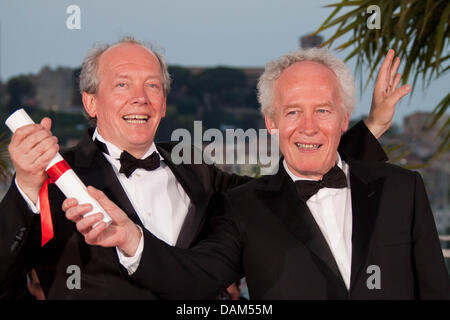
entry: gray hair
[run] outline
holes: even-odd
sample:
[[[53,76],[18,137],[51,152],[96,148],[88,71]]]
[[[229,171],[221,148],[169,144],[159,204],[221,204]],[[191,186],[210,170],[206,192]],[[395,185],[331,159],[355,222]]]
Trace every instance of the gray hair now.
[[[109,44],[103,44],[97,43],[91,48],[83,61],[79,84],[81,93],[85,92],[91,94],[96,94],[98,89],[99,84],[98,69],[100,56],[108,49],[116,45],[126,43],[134,44],[142,46],[150,50],[155,55],[159,62],[162,74],[163,88],[164,95],[167,97],[170,91],[171,78],[168,72],[168,65],[163,55],[152,44],[141,42],[130,36],[127,36],[122,38],[117,42],[111,45]]]
[[[356,103],[355,94],[355,83],[354,78],[349,68],[345,65],[343,61],[334,56],[327,48],[311,48],[309,49],[300,49],[289,53],[281,57],[271,61],[266,64],[264,72],[260,77],[257,86],[257,95],[261,108],[261,112],[265,115],[272,117],[274,113],[273,98],[274,100],[274,83],[280,76],[285,69],[298,62],[305,61],[313,61],[322,64],[334,72],[338,80],[340,93],[342,100],[342,108],[349,116],[354,108]]]

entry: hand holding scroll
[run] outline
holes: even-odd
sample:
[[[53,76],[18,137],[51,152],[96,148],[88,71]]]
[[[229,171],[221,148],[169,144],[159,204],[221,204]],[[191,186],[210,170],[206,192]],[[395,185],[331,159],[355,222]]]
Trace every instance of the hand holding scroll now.
[[[66,212],[66,218],[76,223],[77,230],[84,236],[86,243],[104,247],[117,247],[123,251],[127,256],[133,256],[135,253],[142,235],[136,225],[120,208],[107,198],[103,192],[91,186],[87,186],[87,191],[92,198],[96,200],[109,215],[112,220],[111,225],[106,229],[106,223],[102,222],[103,214],[98,212],[88,216],[85,215],[92,210],[91,204],[79,204],[77,200],[73,198],[69,198],[64,201],[61,208]]]
[[[16,181],[21,189],[33,203],[36,203],[39,195],[39,191],[47,177],[45,171],[46,167],[59,151],[58,140],[50,131],[52,121],[48,118],[43,118],[40,124],[30,124],[17,129],[11,138],[11,142],[8,148],[16,174]]]

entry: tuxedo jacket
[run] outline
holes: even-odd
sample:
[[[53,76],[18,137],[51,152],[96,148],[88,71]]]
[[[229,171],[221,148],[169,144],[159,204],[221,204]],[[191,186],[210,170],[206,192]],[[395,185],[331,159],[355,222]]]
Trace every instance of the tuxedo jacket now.
[[[40,216],[32,213],[13,182],[10,188],[0,204],[0,298],[21,298],[26,291],[26,274],[31,268],[35,268],[47,299],[151,299],[158,298],[154,291],[143,285],[130,281],[120,263],[115,248],[105,248],[86,244],[82,235],[77,231],[74,223],[66,219],[61,207],[64,196],[55,185],[49,185],[49,197],[54,229],[54,238],[41,248]],[[248,182],[250,178],[222,172],[212,165],[200,164],[188,164],[174,165],[171,159],[171,151],[175,143],[156,143],[157,149],[191,200],[191,204],[177,241],[176,246],[180,248],[188,248],[198,236],[205,221],[208,203],[215,193],[224,191]],[[101,190],[115,203],[138,225],[145,229],[116,176],[110,164],[92,141],[92,130],[85,135],[77,146],[61,154],[85,184],[93,186]],[[386,157],[379,144],[362,122],[354,126],[343,138],[341,146],[355,157],[366,158],[383,161]],[[72,288],[77,266],[81,277],[81,289]],[[173,275],[168,275],[168,282]]]
[[[135,281],[152,289],[165,298],[181,299],[188,298],[212,298],[222,288],[226,286],[237,277],[246,276],[250,299],[450,299],[450,284],[433,218],[422,179],[419,174],[390,164],[379,162],[356,161],[343,157],[349,165],[350,184],[352,203],[352,248],[350,289],[346,287],[332,253],[320,229],[305,202],[299,199],[295,184],[280,163],[277,175],[259,178],[213,198],[211,203],[215,213],[205,225],[204,233],[195,246],[189,250],[182,250],[164,245],[148,232],[144,233],[144,250],[138,269],[131,277]],[[165,276],[176,275],[172,287],[160,280]]]

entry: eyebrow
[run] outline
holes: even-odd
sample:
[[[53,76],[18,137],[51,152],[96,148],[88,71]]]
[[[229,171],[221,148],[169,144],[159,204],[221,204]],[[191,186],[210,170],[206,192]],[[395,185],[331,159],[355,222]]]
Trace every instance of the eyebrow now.
[[[312,106],[316,107],[333,106],[334,104],[330,101],[323,101],[325,102],[316,103]],[[283,106],[283,109],[288,109],[297,108],[303,106],[300,104],[291,104]]]
[[[117,74],[116,76],[115,74],[115,79],[130,79],[131,77],[129,75],[125,74]],[[156,79],[161,80],[161,76],[151,75],[147,77],[146,76],[146,80],[152,79]]]

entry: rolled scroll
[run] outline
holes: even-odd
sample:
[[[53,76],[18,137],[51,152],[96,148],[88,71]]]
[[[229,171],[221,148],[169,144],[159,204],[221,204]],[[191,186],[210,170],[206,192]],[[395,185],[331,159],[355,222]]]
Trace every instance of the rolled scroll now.
[[[83,216],[85,217],[100,211],[103,215],[103,220],[108,227],[112,220],[108,214],[103,209],[98,202],[89,195],[84,184],[59,153],[58,152],[45,169],[50,178],[63,193],[68,198],[76,198],[79,204],[84,204],[89,203],[93,206],[93,210]],[[9,129],[14,133],[20,127],[30,124],[34,124],[34,121],[29,116],[24,109],[19,109],[9,116],[5,122]]]

